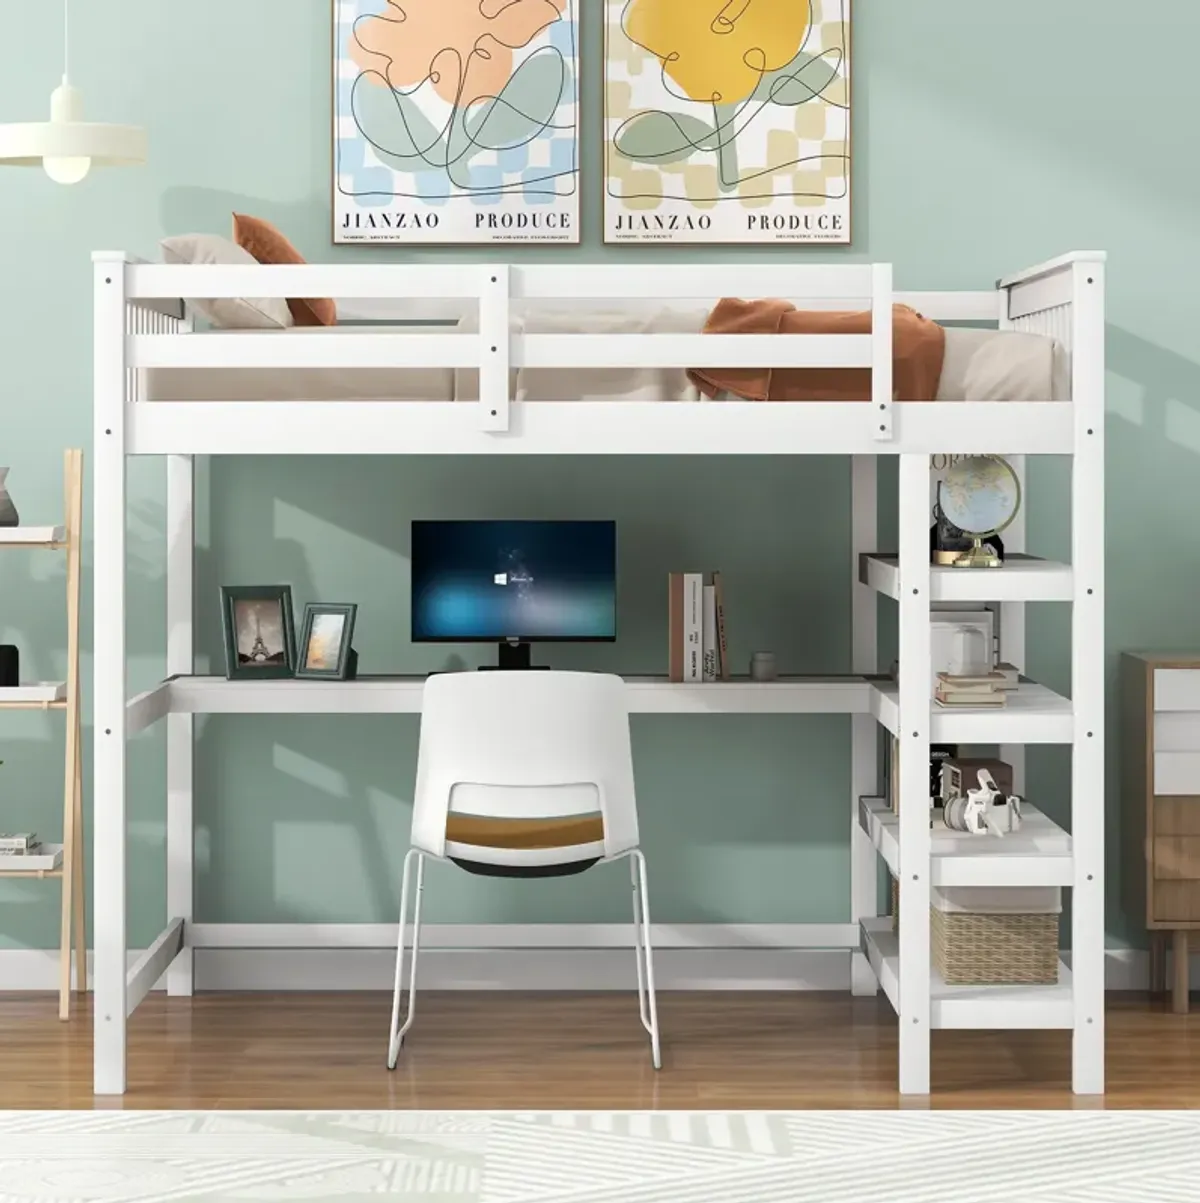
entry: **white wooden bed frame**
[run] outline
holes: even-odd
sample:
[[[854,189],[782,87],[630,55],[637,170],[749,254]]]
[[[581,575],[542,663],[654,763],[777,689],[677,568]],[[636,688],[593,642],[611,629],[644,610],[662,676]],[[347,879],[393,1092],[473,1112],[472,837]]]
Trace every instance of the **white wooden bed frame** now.
[[[287,927],[193,923],[193,716],[198,713],[415,712],[420,708],[420,679],[376,678],[315,690],[300,682],[245,683],[193,676],[194,457],[268,448],[274,454],[842,454],[852,457],[853,663],[847,677],[695,686],[631,679],[631,708],[638,712],[846,713],[852,715],[850,919],[825,943],[848,950],[855,994],[883,988],[899,1015],[899,1090],[928,1094],[931,1028],[1067,1028],[1073,1031],[1073,1089],[1091,1095],[1104,1089],[1104,254],[1074,253],[1006,278],[985,292],[893,293],[891,265],[794,266],[169,266],[145,263],[122,253],[97,253],[95,271],[95,970],[94,1088],[99,1095],[126,1091],[126,1019],[166,971],[170,994],[192,994],[194,949],[298,945]],[[928,550],[930,457],[969,452],[1007,454],[1023,474],[1026,454],[1073,456],[1071,564],[1039,562],[990,574],[930,568]],[[1010,838],[971,856],[935,853],[927,820],[929,742],[999,743],[1022,777],[1024,743],[1072,744],[1071,838],[1065,855]],[[934,320],[983,322],[1055,336],[1071,349],[1071,402],[892,404],[892,301],[906,301]],[[930,970],[930,884],[1063,885],[1073,889],[1071,965],[1054,988],[948,988]],[[509,403],[507,381],[513,367],[615,366],[871,367],[871,403]],[[1073,602],[1072,702],[1030,684],[1002,712],[938,712],[930,706],[930,603],[999,601],[1004,656],[1023,667],[1026,601]],[[509,334],[515,306],[536,301],[712,301],[723,295],[789,297],[805,307],[873,308],[875,333],[862,337]],[[146,368],[479,367],[480,402],[143,402]],[[442,298],[479,303],[479,333],[206,334],[195,337],[180,297]],[[126,457],[167,456],[167,681],[131,700],[126,690]],[[131,970],[126,965],[126,746],[130,736],[163,718],[167,724],[167,927]],[[899,559],[869,558],[876,548],[877,459],[899,456]],[[902,818],[892,823],[868,799],[877,792],[878,725],[900,737]],[[876,596],[882,591],[898,603],[900,669],[897,682],[868,679],[877,672]],[[309,929],[308,945],[395,947],[395,926]],[[877,854],[901,880],[899,937],[878,917]],[[1023,517],[1005,537],[1014,551],[1023,549]]]

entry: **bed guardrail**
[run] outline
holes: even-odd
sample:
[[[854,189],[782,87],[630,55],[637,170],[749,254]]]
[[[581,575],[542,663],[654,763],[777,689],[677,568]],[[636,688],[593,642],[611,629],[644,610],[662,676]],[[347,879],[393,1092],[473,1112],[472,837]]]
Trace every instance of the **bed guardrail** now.
[[[128,381],[125,401],[142,402],[141,375],[145,369],[422,368],[479,370],[478,428],[486,433],[505,434],[512,430],[510,372],[523,368],[860,368],[872,371],[872,402],[861,414],[874,441],[886,443],[894,439],[892,305],[899,300],[938,321],[988,322],[1054,336],[1070,347],[1078,265],[1103,262],[1102,254],[1085,252],[1062,257],[998,281],[995,291],[895,293],[890,264],[696,266],[692,265],[613,266],[407,265],[182,266],[147,263],[121,253],[95,255],[97,313],[114,311],[98,302],[118,290],[126,316],[122,357]],[[787,298],[802,308],[871,308],[874,326],[870,335],[731,335],[642,333],[568,334],[523,332],[513,321],[528,304],[547,304],[712,302],[728,296]],[[409,326],[392,332],[291,332],[285,341],[271,332],[208,332],[195,339],[185,299],[248,297],[330,296],[337,301],[371,299],[385,308],[389,302],[406,309],[433,298],[476,309],[478,321],[457,334]]]

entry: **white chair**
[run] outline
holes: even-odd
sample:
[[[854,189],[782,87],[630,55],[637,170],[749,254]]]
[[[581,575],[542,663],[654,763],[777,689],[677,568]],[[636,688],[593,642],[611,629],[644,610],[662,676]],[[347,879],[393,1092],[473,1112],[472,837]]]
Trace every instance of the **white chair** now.
[[[645,861],[640,852],[625,684],[618,676],[585,673],[534,671],[444,673],[430,678],[424,689],[410,851],[404,861],[398,947],[388,1055],[388,1068],[394,1070],[404,1038],[413,1023],[425,857],[450,861],[471,872],[497,876],[561,876],[582,872],[598,863],[630,857],[640,1018],[650,1037],[654,1068],[661,1066]],[[399,1028],[410,877],[415,859],[416,881],[407,1018]]]

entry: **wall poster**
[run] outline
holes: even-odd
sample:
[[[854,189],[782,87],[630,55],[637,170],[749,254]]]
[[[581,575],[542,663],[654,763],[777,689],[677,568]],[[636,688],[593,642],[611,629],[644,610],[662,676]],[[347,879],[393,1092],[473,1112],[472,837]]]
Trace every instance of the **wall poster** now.
[[[333,139],[334,243],[416,243],[579,242],[578,0],[333,0],[334,70]]]
[[[604,221],[606,242],[793,243],[845,244],[850,242],[850,0],[606,0]]]

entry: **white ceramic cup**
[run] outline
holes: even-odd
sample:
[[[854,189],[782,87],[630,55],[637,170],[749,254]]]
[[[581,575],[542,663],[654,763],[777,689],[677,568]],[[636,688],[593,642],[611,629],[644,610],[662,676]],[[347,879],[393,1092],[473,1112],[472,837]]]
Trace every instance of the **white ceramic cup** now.
[[[777,679],[777,667],[775,654],[771,652],[757,652],[752,655],[750,666],[750,676],[753,681],[771,681]]]

